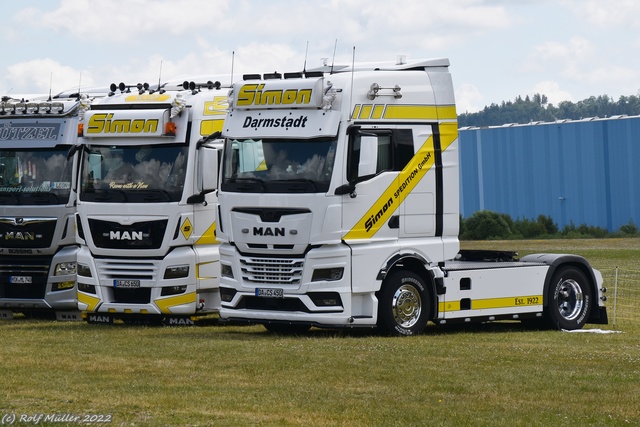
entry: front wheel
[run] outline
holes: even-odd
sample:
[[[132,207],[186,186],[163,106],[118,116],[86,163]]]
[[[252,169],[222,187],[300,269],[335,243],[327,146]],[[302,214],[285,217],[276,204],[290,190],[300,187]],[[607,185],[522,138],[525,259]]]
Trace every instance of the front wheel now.
[[[587,323],[591,309],[591,289],[589,281],[586,276],[579,268],[569,266],[559,268],[557,272],[553,275],[547,296],[548,300],[546,315],[546,319],[550,326],[559,330],[573,330],[580,329]]]
[[[429,319],[429,304],[428,293],[423,279],[414,273],[406,271],[400,271],[393,274],[384,281],[382,289],[379,295],[378,318],[378,328],[385,334],[396,336],[406,336],[419,334],[424,330]]]

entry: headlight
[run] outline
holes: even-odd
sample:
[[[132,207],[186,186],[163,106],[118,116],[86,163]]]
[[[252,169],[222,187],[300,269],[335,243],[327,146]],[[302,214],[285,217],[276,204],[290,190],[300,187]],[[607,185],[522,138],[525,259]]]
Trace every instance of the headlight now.
[[[231,266],[226,264],[221,264],[221,275],[225,277],[234,278],[233,271]]]
[[[189,265],[183,265],[181,266],[171,266],[166,269],[164,275],[164,279],[172,279],[183,278],[188,277],[189,273]]]
[[[63,262],[65,263],[60,263],[56,265],[54,275],[56,276],[63,275],[76,274],[76,262]]]

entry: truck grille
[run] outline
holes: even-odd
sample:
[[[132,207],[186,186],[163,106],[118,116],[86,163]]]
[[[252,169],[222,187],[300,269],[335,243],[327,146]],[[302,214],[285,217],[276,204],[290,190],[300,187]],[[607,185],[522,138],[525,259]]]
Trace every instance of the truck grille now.
[[[100,279],[128,279],[151,280],[157,277],[159,268],[160,261],[153,260],[127,259],[96,259],[96,265]]]
[[[57,219],[42,218],[0,217],[0,247],[7,248],[47,248],[51,246],[56,228]]]
[[[255,257],[243,257],[240,258],[243,279],[248,282],[261,284],[298,285],[301,281],[304,263],[304,259],[261,258]]]
[[[50,269],[51,257],[31,257],[24,256],[20,257],[0,257],[0,298],[35,299],[43,299],[45,295],[49,269]],[[31,277],[32,283],[24,284],[11,283],[10,276],[27,276]]]
[[[89,226],[92,237],[96,246],[103,248],[114,249],[157,249],[161,247],[167,226],[168,220],[147,221],[135,223],[130,225],[123,225],[116,222],[105,221],[93,219],[88,219]]]

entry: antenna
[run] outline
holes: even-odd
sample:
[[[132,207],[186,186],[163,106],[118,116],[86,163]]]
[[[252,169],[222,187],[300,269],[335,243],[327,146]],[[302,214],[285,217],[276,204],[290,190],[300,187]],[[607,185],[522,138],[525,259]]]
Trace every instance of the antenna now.
[[[162,65],[162,59],[160,62],[160,69],[159,73],[158,86],[157,90],[160,91],[161,89],[161,81]]]
[[[332,61],[330,74],[333,74],[334,64],[335,60],[335,56],[337,45],[337,39],[335,40],[333,56]],[[354,48],[355,50],[355,47]]]
[[[231,73],[231,77],[230,86],[233,87],[233,81],[234,67],[235,55],[235,51],[232,51],[232,56]]]
[[[81,84],[82,72],[81,70],[79,77],[78,91],[77,95],[77,99],[80,100]]]
[[[48,101],[51,102],[52,100],[52,73],[51,71],[50,77],[50,81],[49,96]]]
[[[353,118],[352,114],[353,114],[352,102],[353,92],[354,69],[355,67],[355,46],[353,47],[352,60],[351,81],[350,100],[349,99],[350,116],[351,121]]]
[[[306,67],[308,51],[308,45],[309,43],[308,40],[306,44],[305,55],[303,69],[303,73],[307,72],[306,71]]]

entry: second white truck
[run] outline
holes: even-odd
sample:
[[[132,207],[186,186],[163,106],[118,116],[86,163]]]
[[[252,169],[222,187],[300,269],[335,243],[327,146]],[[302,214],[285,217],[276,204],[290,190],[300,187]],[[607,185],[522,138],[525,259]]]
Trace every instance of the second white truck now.
[[[518,259],[515,254],[497,251],[459,251],[459,188],[458,129],[453,87],[447,58],[421,61],[325,67],[311,72],[249,76],[234,85],[223,133],[226,139],[219,194],[218,236],[221,241],[221,315],[222,320],[261,323],[271,331],[300,332],[312,327],[371,327],[392,335],[419,334],[429,322],[444,323],[501,320],[540,320],[557,329],[578,329],[589,323],[607,323],[601,274],[582,257],[565,254],[537,254]]]
[[[219,258],[215,230],[217,174],[220,146],[206,137],[222,129],[228,90],[215,80],[183,87],[167,85],[155,91],[145,85],[112,87],[113,94],[92,105],[86,115],[80,138],[81,161],[76,219],[80,249],[78,255],[78,304],[88,322],[110,323],[117,319],[128,321],[159,321],[173,325],[193,324],[193,316],[216,313],[219,307]]]

